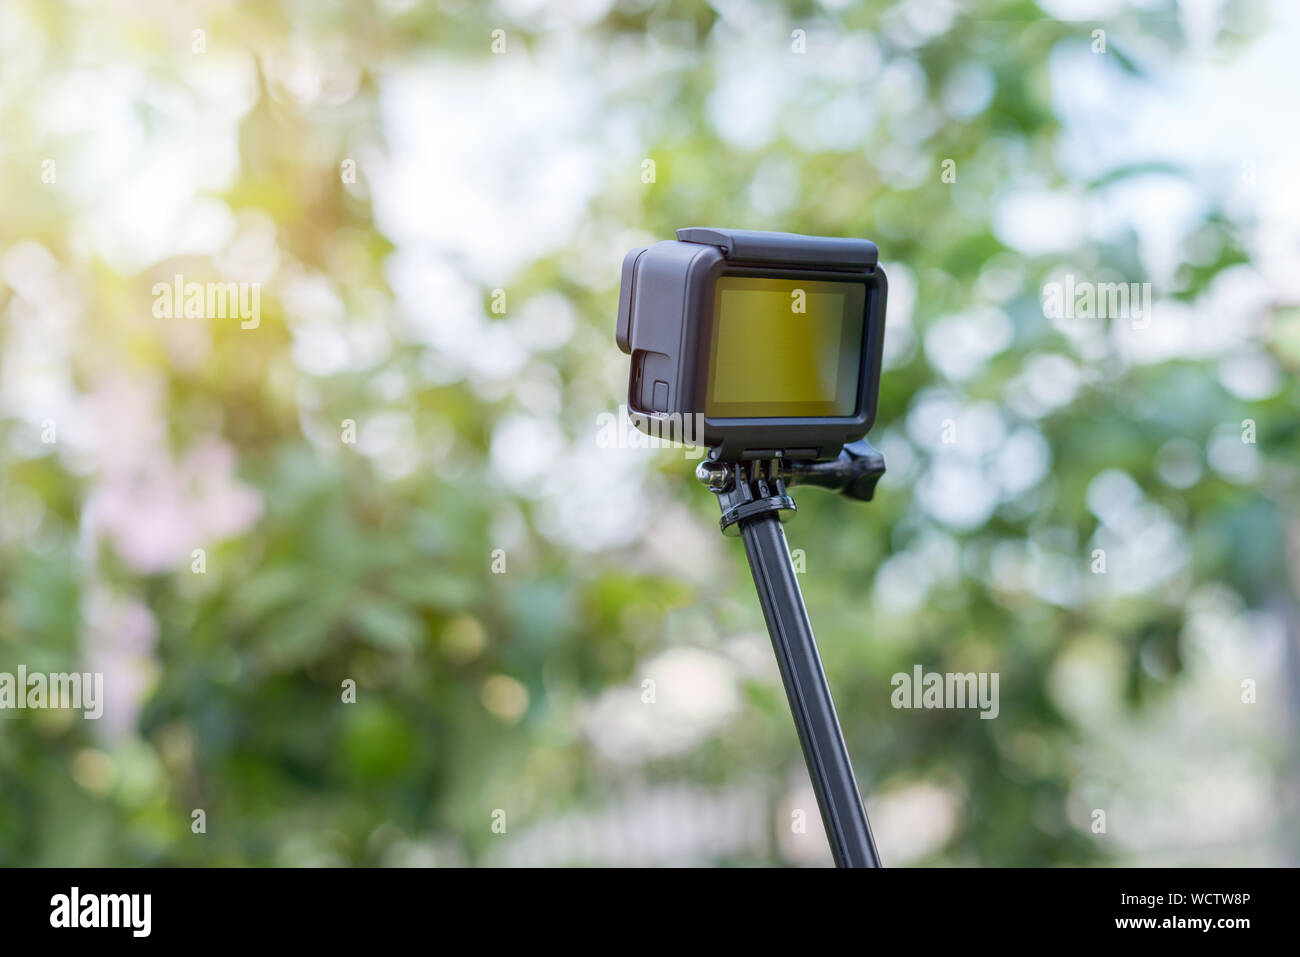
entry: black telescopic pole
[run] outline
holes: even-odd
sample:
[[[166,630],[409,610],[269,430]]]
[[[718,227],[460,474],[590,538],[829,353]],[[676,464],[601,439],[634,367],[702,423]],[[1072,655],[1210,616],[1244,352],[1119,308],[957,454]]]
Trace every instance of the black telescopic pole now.
[[[770,512],[741,523],[741,533],[751,569],[833,855],[838,867],[879,867],[879,859],[806,609],[790,558],[784,530],[776,514]]]
[[[714,486],[726,481],[726,488],[715,488],[723,508],[722,530],[732,535],[739,528],[835,863],[840,867],[880,867],[880,862],[788,548],[779,512],[795,505],[785,492],[784,481],[770,468],[755,468],[747,477],[745,467],[701,473],[702,480],[714,475]]]

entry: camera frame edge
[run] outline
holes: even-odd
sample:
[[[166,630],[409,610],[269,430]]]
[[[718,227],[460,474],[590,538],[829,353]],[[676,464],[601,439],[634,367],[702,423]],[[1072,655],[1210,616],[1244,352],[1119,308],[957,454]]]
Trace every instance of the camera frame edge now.
[[[887,280],[874,243],[867,240],[695,227],[677,230],[677,238],[634,249],[625,256],[622,269],[616,339],[620,349],[631,356],[627,406],[635,427],[649,435],[710,448],[714,459],[724,461],[780,458],[815,460],[835,457],[843,445],[866,436],[876,417],[887,298]],[[711,418],[704,414],[717,280],[724,275],[864,283],[866,289],[857,402],[853,416]]]

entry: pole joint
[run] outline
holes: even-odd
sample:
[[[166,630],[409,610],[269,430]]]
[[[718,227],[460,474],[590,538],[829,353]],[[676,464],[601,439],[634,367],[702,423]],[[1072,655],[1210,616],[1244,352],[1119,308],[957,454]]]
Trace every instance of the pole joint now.
[[[701,462],[696,471],[697,479],[718,496],[722,514],[719,520],[720,531],[728,537],[738,537],[740,533],[740,522],[761,515],[774,512],[783,523],[798,509],[788,491],[779,459],[733,463],[725,463],[709,460]]]

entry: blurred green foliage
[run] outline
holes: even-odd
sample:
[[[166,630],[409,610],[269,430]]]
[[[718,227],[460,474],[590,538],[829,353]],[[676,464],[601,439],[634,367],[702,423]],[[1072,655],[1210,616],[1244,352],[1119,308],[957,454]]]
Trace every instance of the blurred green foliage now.
[[[402,64],[446,61],[486,72],[521,56],[544,74],[557,48],[578,50],[600,95],[592,125],[628,129],[628,162],[607,161],[575,229],[500,283],[510,294],[506,318],[489,313],[493,284],[469,273],[487,323],[511,323],[529,300],[558,292],[578,319],[564,340],[531,350],[518,382],[552,371],[555,400],[542,414],[574,448],[594,445],[596,415],[618,405],[626,362],[611,338],[622,248],[697,222],[878,239],[884,264],[915,288],[911,345],[884,375],[875,439],[903,449],[869,508],[807,493],[787,534],[808,560],[803,585],[862,786],[873,799],[925,782],[956,799],[950,828],[910,863],[1087,864],[1116,858],[1116,847],[1089,833],[1088,784],[1107,798],[1125,791],[1122,760],[1080,767],[1079,751],[1096,739],[1052,690],[1070,653],[1101,647],[1122,679],[1111,704],[1121,732],[1183,683],[1189,595],[1221,583],[1249,609],[1295,606],[1285,536],[1296,534],[1297,388],[1289,371],[1273,396],[1249,401],[1224,390],[1210,361],[1123,362],[1111,349],[1086,355],[1043,315],[1039,291],[1063,261],[1081,275],[1139,277],[1143,269],[1134,235],[1041,257],[1012,251],[992,228],[996,198],[1011,183],[1092,190],[1151,171],[1138,167],[1078,185],[1062,168],[1049,62],[1056,49],[1089,44],[1089,26],[1048,20],[1031,2],[962,3],[946,28],[906,45],[905,5],[866,3],[829,13],[814,3],[754,4],[777,62],[789,63],[810,115],[844,97],[873,102],[879,113],[855,146],[808,145],[794,116],[754,147],[721,135],[710,104],[749,21],[687,2],[618,4],[593,22],[556,24],[480,4],[307,3],[111,7],[18,2],[3,18],[40,62],[19,58],[2,83],[0,259],[25,243],[0,285],[7,404],[0,419],[4,524],[0,547],[0,671],[88,669],[97,649],[140,680],[131,721],[117,732],[60,711],[0,716],[0,865],[495,863],[500,843],[544,820],[617,806],[631,795],[686,781],[710,793],[738,787],[763,796],[773,835],[713,860],[743,864],[782,862],[785,797],[804,772],[784,699],[770,672],[739,673],[740,706],[701,742],[623,763],[600,754],[586,732],[593,702],[613,686],[639,687],[647,660],[670,647],[724,648],[763,629],[740,547],[715,536],[716,506],[679,452],[640,453],[648,512],[625,541],[589,551],[554,533],[556,491],[503,480],[492,447],[502,421],[530,409],[526,393],[476,373],[441,374],[435,348],[410,331],[389,280],[396,240],[376,222],[367,163],[354,184],[339,183],[343,160],[391,151],[380,90]],[[273,223],[274,270],[265,277],[258,329],[207,320],[196,362],[150,312],[153,282],[222,275],[216,256],[175,249],[142,269],[110,265],[93,244],[97,203],[69,172],[42,184],[42,159],[98,155],[94,122],[42,121],[34,104],[60,77],[137,70],[134,108],[144,131],[192,85],[192,30],[201,27],[209,54],[247,57],[256,99],[236,117],[237,177],[204,193],[240,221]],[[176,462],[208,436],[235,450],[239,484],[255,491],[261,509],[238,533],[205,541],[206,572],[194,574],[188,547],[170,567],[143,570],[92,527],[88,505],[119,442],[152,416]],[[916,488],[941,452],[908,440],[908,416],[935,387],[962,407],[986,402],[1045,440],[1051,468],[972,527],[948,528],[917,503]],[[1090,549],[1099,525],[1087,491],[1106,469],[1125,472],[1183,535],[1187,567],[1132,595],[1089,588]],[[324,373],[302,368],[284,292],[300,276],[324,277],[345,313],[389,330],[381,359]],[[953,382],[934,366],[922,341],[933,322],[985,302],[1001,268],[1016,288],[997,302],[1015,337],[975,375]],[[1001,716],[993,722],[962,711],[898,712],[889,706],[890,675],[924,669],[1001,673]],[[1238,480],[1211,471],[1181,490],[1161,479],[1158,450],[1182,438],[1203,450],[1211,435],[1250,417],[1258,426],[1259,467]],[[48,390],[19,388],[31,331],[53,343],[50,378],[71,396],[116,395],[111,375],[159,384],[158,406],[113,411],[88,434],[83,405],[43,407]],[[904,116],[891,112],[892,89],[805,64],[843,37],[873,38],[883,62],[919,66],[923,86]],[[1029,361],[1046,353],[1070,355],[1083,383],[1073,399],[1036,417],[1008,410],[1006,398]],[[1247,260],[1239,223],[1210,196],[1197,229],[1215,239],[1216,256],[1179,269],[1168,297],[1194,302],[1224,269]],[[896,580],[876,576],[891,555],[933,556],[953,546],[957,564],[909,606],[880,600]],[[1028,566],[1065,557],[1084,586],[1075,600],[1054,602],[997,574],[1012,554]],[[969,64],[986,64],[994,84],[989,105],[961,121],[944,114],[939,92]],[[1178,55],[1177,20],[1129,15],[1110,30],[1120,66],[1141,77],[1140,59],[1125,55],[1125,31]],[[376,452],[338,441],[339,425],[399,414],[403,449]],[[149,611],[156,640],[121,650],[121,617],[93,622],[95,595]],[[1295,369],[1295,307],[1274,302],[1270,357]],[[282,58],[315,50],[326,94],[296,95]],[[1285,743],[1244,719],[1271,781],[1286,783]],[[655,559],[650,545],[687,520],[708,546]],[[14,269],[36,262],[30,243],[49,253],[48,287],[25,295]],[[793,28],[808,27],[808,60],[781,59]],[[621,479],[555,464],[575,487]],[[881,168],[898,151],[924,174],[906,177]],[[498,59],[489,52],[494,28],[517,43]],[[780,201],[755,201],[774,169]],[[48,418],[70,439],[35,440]],[[507,810],[509,835],[492,832],[493,810]],[[938,175],[945,157],[960,171],[955,185]],[[191,833],[192,810],[202,808],[207,833]],[[640,148],[657,171],[645,184]]]

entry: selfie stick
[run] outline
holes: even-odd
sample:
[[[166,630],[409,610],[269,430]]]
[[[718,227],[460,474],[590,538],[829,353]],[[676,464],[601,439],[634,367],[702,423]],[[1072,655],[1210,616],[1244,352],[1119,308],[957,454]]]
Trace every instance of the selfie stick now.
[[[880,862],[792,562],[781,523],[797,509],[786,488],[797,484],[813,485],[841,492],[852,499],[869,501],[885,468],[884,457],[863,439],[845,446],[836,460],[818,463],[785,461],[779,458],[730,464],[706,458],[697,469],[697,478],[717,495],[723,513],[719,523],[723,534],[742,538],[835,863],[840,867],[879,867]]]

